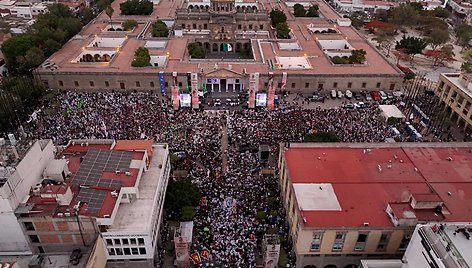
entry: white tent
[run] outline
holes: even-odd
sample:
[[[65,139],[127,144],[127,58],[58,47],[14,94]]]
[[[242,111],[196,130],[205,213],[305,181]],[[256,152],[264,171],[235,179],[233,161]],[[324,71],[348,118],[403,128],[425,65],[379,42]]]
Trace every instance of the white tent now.
[[[386,120],[391,117],[392,117],[396,118],[400,120],[405,119],[405,115],[394,105],[379,105],[379,107],[381,110],[382,116],[385,117],[385,121]]]

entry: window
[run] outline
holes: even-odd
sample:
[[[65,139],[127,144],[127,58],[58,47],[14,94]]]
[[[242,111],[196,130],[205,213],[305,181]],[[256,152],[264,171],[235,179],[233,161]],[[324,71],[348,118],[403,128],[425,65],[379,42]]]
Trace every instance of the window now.
[[[241,30],[242,29],[242,25],[240,24],[238,24],[238,30]]]
[[[63,87],[64,86],[63,81],[59,81],[58,84],[59,82],[59,86]]]
[[[32,243],[40,243],[39,238],[37,235],[29,235],[29,237]]]
[[[129,240],[127,238],[123,238],[125,239],[122,239],[122,244],[125,245],[129,245]]]
[[[323,83],[319,83],[318,86],[318,90],[322,90],[324,86],[324,84]]]
[[[146,253],[146,249],[144,248],[139,248],[139,252],[141,255],[145,255]]]
[[[390,235],[389,233],[382,233],[380,238],[379,243],[377,247],[377,251],[385,251],[387,246]]]
[[[322,233],[313,233],[313,238],[311,244],[310,251],[319,251],[320,249],[322,237]]]
[[[131,255],[131,251],[130,248],[124,248],[123,250],[125,255]]]
[[[184,23],[181,25],[184,30],[186,28]]]
[[[181,87],[182,87],[182,82],[178,82],[178,86]]]
[[[93,87],[94,87],[94,82],[93,81],[89,81],[90,86]]]
[[[309,88],[309,83],[305,83],[305,88]]]
[[[150,83],[150,87],[153,88],[154,88],[154,82],[151,81]]]
[[[395,83],[391,83],[390,86],[389,90],[390,88],[390,90],[394,90],[396,85]]]
[[[332,249],[332,251],[342,251],[343,245],[343,243],[334,243]]]
[[[357,240],[357,241],[354,248],[355,251],[363,251],[365,247],[365,245],[367,238],[367,234],[359,234]]]
[[[113,245],[112,240],[113,239],[106,239],[106,242],[107,246],[112,246]]]
[[[138,81],[136,81],[136,87],[140,87],[140,82]]]
[[[132,245],[136,245],[136,239],[134,238],[130,238],[130,244]]]
[[[105,86],[108,87],[109,87],[109,81],[105,81]]]
[[[123,255],[123,252],[121,248],[117,248],[115,249],[116,251],[116,255]]]
[[[115,251],[114,248],[109,248],[108,250],[108,254],[111,255],[115,255]]]
[[[333,84],[333,88],[337,88],[338,84],[339,83],[335,82]]]
[[[366,88],[366,82],[363,82],[362,84],[362,88]]]
[[[138,245],[144,245],[144,238],[138,238]]]
[[[348,82],[348,83],[347,87],[350,88],[352,87],[352,82]]]
[[[168,82],[165,82],[164,86],[165,84],[165,87],[168,87]]]
[[[138,255],[139,253],[138,252],[138,248],[131,248],[132,254],[134,255]]]
[[[411,235],[410,234],[406,234],[403,238],[399,247],[399,250],[406,250],[407,247],[411,238]]]
[[[297,83],[292,83],[291,86],[293,88],[295,88],[296,84]]]
[[[119,239],[114,239],[115,246],[116,245],[121,245],[121,240]]]
[[[79,86],[79,82],[78,81],[74,81],[74,84],[77,88]]]
[[[262,24],[260,24],[259,29],[262,30],[264,29],[264,25]]]
[[[336,233],[335,239],[334,242],[332,249],[332,251],[342,251],[345,237],[346,234],[344,233]]]
[[[376,88],[380,88],[381,84],[379,81],[376,85]]]
[[[207,24],[204,24],[203,27],[205,29],[207,29]]]
[[[124,82],[120,82],[120,89],[125,89],[125,83]]]
[[[24,222],[25,229],[29,231],[34,231],[35,229],[35,228],[32,222]]]
[[[264,85],[266,87],[268,87],[268,82],[265,82]]]
[[[249,29],[252,30],[253,29],[253,25],[251,24],[249,24]]]

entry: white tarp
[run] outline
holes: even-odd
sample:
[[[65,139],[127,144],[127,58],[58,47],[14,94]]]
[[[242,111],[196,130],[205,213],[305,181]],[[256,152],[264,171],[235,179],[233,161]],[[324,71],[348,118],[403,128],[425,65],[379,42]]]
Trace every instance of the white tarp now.
[[[379,105],[379,107],[381,110],[382,116],[385,117],[386,120],[391,117],[392,117],[400,119],[404,119],[405,117],[405,115],[394,105]]]

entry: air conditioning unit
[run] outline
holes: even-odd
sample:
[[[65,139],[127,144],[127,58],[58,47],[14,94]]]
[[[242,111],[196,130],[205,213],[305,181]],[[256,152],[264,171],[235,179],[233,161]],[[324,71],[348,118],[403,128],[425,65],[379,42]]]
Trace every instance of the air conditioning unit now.
[[[70,217],[71,216],[70,212],[66,212],[63,214],[67,217]]]
[[[64,215],[64,213],[57,213],[58,218],[59,217],[63,217]]]
[[[131,172],[125,172],[126,177],[127,176],[131,176]]]
[[[117,170],[116,169],[115,174],[119,175],[121,172],[122,171]]]
[[[118,193],[116,191],[112,191],[114,192],[111,192],[111,196],[115,198],[118,197]]]

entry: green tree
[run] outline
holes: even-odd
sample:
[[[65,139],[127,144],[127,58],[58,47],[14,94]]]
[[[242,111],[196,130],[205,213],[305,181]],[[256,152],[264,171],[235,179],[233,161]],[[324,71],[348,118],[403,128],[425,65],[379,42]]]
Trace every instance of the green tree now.
[[[289,32],[290,34],[290,30],[287,24],[287,23],[283,22],[285,23],[280,23],[276,25],[276,29],[277,37],[283,39],[289,39],[290,37]]]
[[[344,16],[346,17],[352,20],[351,21],[352,26],[356,28],[357,29],[359,29],[363,27],[364,23],[367,19],[367,15],[364,12],[360,11],[355,11],[349,16]]]
[[[319,132],[317,133],[311,133],[305,134],[304,138],[304,142],[339,142],[339,138],[337,136],[334,132]]]
[[[446,19],[452,14],[448,10],[441,7],[436,7],[433,11],[434,16],[435,16],[442,19]]]
[[[23,72],[29,67],[21,65],[17,60],[23,58],[30,49],[36,46],[35,37],[31,35],[27,34],[22,35],[14,36],[3,43],[1,49],[5,57],[6,62],[9,72],[14,73]]]
[[[138,25],[138,22],[135,20],[125,20],[122,24],[122,28],[126,31],[130,31]]]
[[[462,63],[461,67],[461,71],[467,73],[472,73],[472,61],[466,61]]]
[[[366,58],[366,51],[362,49],[358,49],[360,50],[352,50],[351,55],[349,58],[349,63],[352,64],[360,64],[364,62]]]
[[[276,9],[272,9],[272,10],[270,13],[271,24],[274,28],[275,27],[280,23],[285,23],[287,19],[287,18],[283,11]]]
[[[405,51],[408,55],[412,55],[413,56],[422,52],[422,51],[427,45],[427,44],[422,38],[418,38],[413,36],[408,36],[408,37],[404,35],[401,40],[396,42],[397,43],[395,48],[398,49],[405,49]]]
[[[306,16],[309,17],[318,17],[319,15],[319,6],[317,5],[311,5],[308,9],[306,13]]]
[[[410,2],[409,5],[410,6],[415,10],[418,11],[422,11],[424,10],[423,7],[422,3],[418,2]]]
[[[101,11],[105,10],[106,7],[110,6],[113,1],[114,0],[98,0],[97,3],[97,8],[100,12]]]
[[[194,217],[196,213],[195,208],[196,207],[190,206],[186,206],[181,209],[181,214],[180,221],[189,221],[193,220]]]
[[[302,5],[298,3],[296,3],[293,7],[294,12],[294,16],[297,17],[304,17],[306,14],[307,13],[303,5]]]
[[[80,12],[79,16],[82,23],[82,24],[86,25],[87,24],[91,21],[96,17],[96,15],[93,9],[86,7]]]
[[[181,218],[183,207],[193,207],[197,206],[199,202],[201,197],[197,187],[192,183],[190,179],[181,179],[177,180],[169,180],[168,186],[167,188],[164,206],[171,219],[175,220],[179,220]]]
[[[441,29],[437,29],[435,30],[430,32],[426,37],[426,41],[430,46],[434,51],[438,46],[439,46],[445,43],[449,40],[449,33],[447,30]]]
[[[153,11],[153,4],[151,1],[147,0],[127,0],[127,1],[120,3],[120,8],[122,16],[123,15],[150,15]]]
[[[418,16],[418,12],[412,5],[406,4],[400,4],[398,7],[390,9],[388,13],[388,22],[398,25],[407,26],[415,25],[417,21]]]
[[[335,64],[349,64],[349,59],[347,57],[343,57],[335,56],[331,58],[332,63]]]
[[[112,17],[114,12],[114,10],[112,6],[110,5],[106,7],[105,10],[106,15],[109,17],[109,23],[110,23],[112,27],[111,28],[113,29]]]
[[[63,4],[59,3],[57,3],[48,6],[48,12],[49,14],[57,17],[68,18],[73,17],[73,15],[71,11],[68,7]]]
[[[132,67],[143,67],[150,66],[150,57],[148,49],[144,47],[139,47],[135,52],[134,57],[135,55],[135,57],[131,64]]]
[[[169,31],[166,24],[162,21],[160,20],[158,20],[153,24],[152,29],[152,36],[155,37],[166,37],[169,35]]]
[[[205,58],[206,54],[206,52],[204,48],[198,43],[194,42],[195,43],[189,43],[187,47],[190,57],[196,59],[200,59]]]
[[[461,24],[457,26],[456,25],[455,32],[457,40],[457,44],[463,47],[466,47],[469,43],[472,37],[472,26],[465,24]]]

